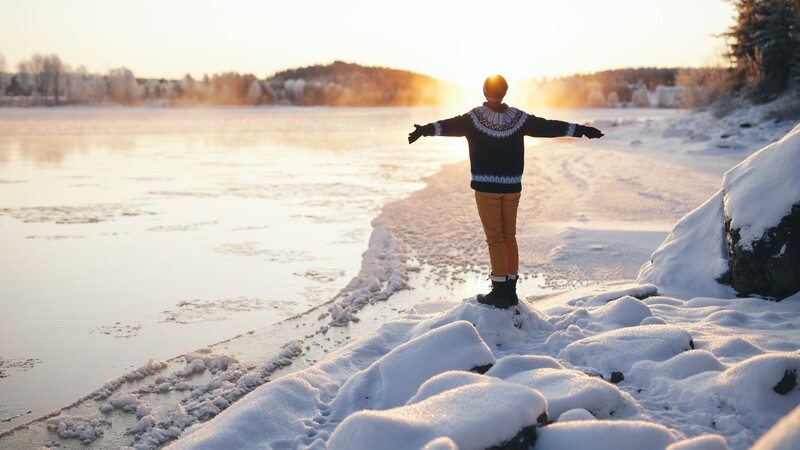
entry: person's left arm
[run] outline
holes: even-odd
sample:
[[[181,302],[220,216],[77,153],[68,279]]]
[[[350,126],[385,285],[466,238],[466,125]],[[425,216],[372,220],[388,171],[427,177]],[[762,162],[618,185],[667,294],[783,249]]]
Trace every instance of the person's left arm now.
[[[578,137],[599,138],[604,135],[600,130],[596,128],[558,120],[550,120],[530,115],[524,126],[525,135],[536,137]]]

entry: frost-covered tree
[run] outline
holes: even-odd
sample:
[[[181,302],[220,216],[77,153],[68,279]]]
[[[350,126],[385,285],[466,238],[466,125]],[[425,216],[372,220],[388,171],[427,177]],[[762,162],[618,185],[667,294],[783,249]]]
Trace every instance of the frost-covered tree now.
[[[740,88],[745,87],[756,99],[767,100],[784,90],[791,80],[800,77],[800,0],[730,0],[736,8],[738,16],[735,24],[726,35],[730,38],[730,56],[737,69]]]
[[[618,93],[616,91],[612,91],[608,94],[607,101],[607,106],[612,107],[616,107],[620,106],[620,101]]]
[[[32,55],[30,60],[21,61],[18,66],[18,81],[20,84],[21,90],[26,96],[33,92],[36,102],[52,102],[58,105],[62,88],[61,82],[65,67],[60,58],[56,54],[46,55],[37,54]]]
[[[141,91],[134,76],[132,71],[123,67],[122,68],[112,69],[109,73],[107,77],[108,95],[110,100],[116,102],[124,104],[132,104],[137,102],[141,97]]]

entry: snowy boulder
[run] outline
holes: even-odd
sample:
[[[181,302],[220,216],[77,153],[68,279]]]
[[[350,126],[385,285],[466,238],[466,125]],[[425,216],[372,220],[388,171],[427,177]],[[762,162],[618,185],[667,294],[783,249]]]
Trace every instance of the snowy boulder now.
[[[776,352],[747,359],[733,366],[717,375],[717,384],[714,389],[721,405],[734,408],[744,419],[754,426],[768,428],[800,404],[800,388],[797,384],[797,374],[800,370],[800,351],[795,352]]]
[[[687,297],[702,296],[722,298],[755,294],[783,299],[800,291],[800,177],[800,124],[780,140],[763,148],[726,173],[720,191],[677,223],[672,232],[640,270],[638,282],[656,284],[662,293]]]
[[[758,151],[726,173],[723,181],[726,242],[729,270],[722,280],[730,284],[742,295],[758,294],[782,299],[800,291],[800,177],[800,124],[782,139]]]
[[[581,408],[577,408],[566,411],[560,415],[558,417],[556,421],[559,422],[593,420],[598,420],[591,414],[593,413]]]
[[[542,355],[513,355],[504,357],[497,362],[490,370],[486,372],[486,375],[495,377],[505,379],[518,373],[531,370],[546,368],[557,369],[562,369],[565,367],[555,359],[551,357]]]
[[[670,325],[643,325],[618,329],[582,339],[572,343],[560,351],[558,357],[565,360],[574,365],[592,369],[609,376],[614,372],[619,371],[624,374],[628,372],[635,363],[644,360],[657,361],[665,361],[680,353],[692,349],[694,345],[689,333],[681,327]]]
[[[478,450],[497,446],[513,448],[527,448],[534,443],[538,426],[545,416],[547,402],[537,391],[520,385],[487,377],[487,383],[475,383],[442,392],[422,401],[382,411],[367,410],[357,412],[347,417],[334,431],[327,444],[327,449],[363,449],[380,447],[385,450],[416,448],[452,448],[445,445],[452,441],[456,448],[463,450],[473,449]]]
[[[591,413],[592,418],[607,419],[624,417],[629,418],[638,413],[638,405],[633,398],[620,390],[615,386],[597,377],[592,377],[576,370],[544,368],[516,374],[506,379],[506,381],[524,385],[536,390],[546,398],[548,405],[548,414],[553,417],[558,417],[569,410],[582,409]]]
[[[606,420],[596,421],[572,421],[556,423],[540,428],[536,444],[536,450],[588,449],[595,450],[663,450],[676,441],[675,433],[667,428],[651,422]]]
[[[366,369],[354,375],[344,384],[331,404],[331,420],[341,420],[357,409],[387,409],[405,404],[418,390],[425,381],[444,372],[455,370],[468,371],[493,365],[495,358],[472,324],[466,321],[457,321],[450,324],[434,329],[399,346],[375,362]]]

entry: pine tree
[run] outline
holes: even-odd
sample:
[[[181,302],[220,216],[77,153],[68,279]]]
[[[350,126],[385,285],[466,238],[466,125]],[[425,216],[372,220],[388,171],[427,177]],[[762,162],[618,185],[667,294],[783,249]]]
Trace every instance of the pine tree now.
[[[731,38],[730,57],[737,68],[740,88],[744,88],[757,100],[769,100],[785,89],[792,79],[797,79],[800,73],[800,0],[731,0],[737,9],[738,17],[736,23],[726,35]]]

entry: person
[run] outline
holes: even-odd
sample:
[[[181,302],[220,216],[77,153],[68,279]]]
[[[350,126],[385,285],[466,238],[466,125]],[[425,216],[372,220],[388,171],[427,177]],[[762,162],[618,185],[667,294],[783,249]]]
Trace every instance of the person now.
[[[516,238],[516,217],[522,189],[521,183],[524,166],[524,136],[541,137],[587,137],[591,139],[603,137],[603,133],[596,128],[557,120],[549,120],[532,115],[502,102],[509,88],[506,81],[500,74],[487,77],[482,88],[486,102],[462,115],[421,126],[416,124],[414,130],[407,136],[410,145],[423,136],[446,136],[465,137],[468,143],[471,175],[471,187],[474,191],[478,212],[486,238],[491,268],[490,278],[492,286],[490,293],[476,296],[479,303],[505,309],[518,304],[516,289],[519,265],[518,248]]]

